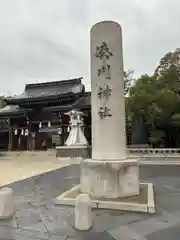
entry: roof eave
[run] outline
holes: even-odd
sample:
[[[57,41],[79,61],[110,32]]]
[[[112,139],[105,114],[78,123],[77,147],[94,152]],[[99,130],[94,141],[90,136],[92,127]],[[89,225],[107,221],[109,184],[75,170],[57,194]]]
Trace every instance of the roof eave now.
[[[76,94],[72,93],[74,92],[70,92],[68,93],[56,95],[46,96],[42,97],[42,96],[35,97],[25,98],[16,98],[12,99],[14,98],[8,100],[7,102],[8,104],[12,104],[14,105],[22,103],[22,102],[25,103],[32,101],[43,101],[48,100],[61,99],[63,97],[71,97],[72,99],[76,99]]]
[[[24,114],[25,110],[22,110],[18,111],[14,111],[4,112],[0,112],[0,117],[8,117],[12,115],[17,115]]]

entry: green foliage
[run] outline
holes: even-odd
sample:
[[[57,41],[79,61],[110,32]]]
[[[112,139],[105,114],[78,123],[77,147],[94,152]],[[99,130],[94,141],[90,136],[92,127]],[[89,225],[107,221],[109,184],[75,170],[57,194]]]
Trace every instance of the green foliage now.
[[[158,147],[164,143],[165,135],[165,133],[161,130],[155,130],[150,132],[149,142],[152,146],[157,147]]]
[[[168,53],[161,59],[157,68],[152,76],[144,75],[137,79],[134,85],[130,87],[128,100],[126,98],[126,110],[128,114],[136,118],[143,118],[148,128],[149,134],[149,141],[153,146],[162,145],[162,144],[166,147],[180,147],[180,49],[176,49],[176,51]]]
[[[133,75],[134,73],[135,72],[131,69],[126,70],[128,71],[124,71],[124,85],[125,97],[127,95],[130,89],[130,88],[132,85],[134,81]]]
[[[177,127],[180,127],[180,113],[176,113],[178,114],[174,114],[172,117],[172,124]]]

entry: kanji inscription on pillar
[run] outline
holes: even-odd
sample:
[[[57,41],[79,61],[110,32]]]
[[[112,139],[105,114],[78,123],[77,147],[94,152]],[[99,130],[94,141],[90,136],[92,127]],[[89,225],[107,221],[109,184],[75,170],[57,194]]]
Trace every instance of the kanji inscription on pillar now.
[[[96,50],[95,57],[99,58],[102,62],[102,64],[101,68],[97,69],[97,76],[101,76],[99,75],[104,74],[106,78],[107,79],[111,79],[111,67],[109,63],[108,62],[108,61],[113,55],[106,43],[103,41],[101,45],[96,47]]]
[[[113,55],[108,46],[106,42],[102,41],[102,44],[97,46],[96,49],[95,57],[99,58],[102,63],[100,68],[97,69],[97,76],[99,77],[102,75],[104,78],[104,83],[106,79],[109,80],[111,79],[111,67],[109,61],[109,60]],[[98,90],[97,95],[101,102],[101,106],[100,106],[98,114],[99,114],[101,120],[102,119],[112,116],[110,108],[107,105],[109,98],[110,97],[112,93],[112,89],[110,88],[108,84],[104,84],[102,87],[102,85],[98,87]]]
[[[107,117],[112,117],[111,111],[107,106],[104,106],[100,107],[100,108],[98,113],[101,119],[103,119]]]
[[[112,93],[112,89],[108,86],[110,85],[103,84],[105,85],[103,87],[99,86],[97,95],[100,100],[104,98],[108,100]]]

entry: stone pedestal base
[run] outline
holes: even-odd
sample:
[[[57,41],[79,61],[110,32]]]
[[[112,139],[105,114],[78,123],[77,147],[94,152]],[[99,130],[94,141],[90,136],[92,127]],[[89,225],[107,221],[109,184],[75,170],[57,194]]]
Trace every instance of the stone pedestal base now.
[[[85,193],[89,195],[92,201],[92,208],[112,209],[130,211],[134,211],[154,213],[155,211],[154,192],[152,183],[139,183],[139,169],[137,160],[113,161],[97,161],[88,159],[88,160],[81,161],[81,184],[63,193],[55,199],[55,204],[61,205],[65,205],[74,206],[76,202],[76,199],[80,194]]]
[[[153,184],[151,183],[140,183],[140,191],[139,195],[130,197],[114,199],[106,199],[102,198],[98,199],[99,198],[91,198],[92,202],[92,208],[99,209],[110,209],[127,211],[144,212],[155,213],[155,208],[154,195]],[[58,197],[54,200],[55,204],[65,206],[75,206],[77,197],[81,194],[80,189],[80,185],[78,185],[63,193]]]
[[[56,157],[59,158],[89,158],[91,154],[90,151],[91,153],[91,148],[89,146],[83,145],[74,145],[70,146],[60,146],[56,147]]]
[[[81,180],[80,189],[81,193],[88,193],[91,197],[95,198],[114,199],[125,197],[133,196],[135,195],[139,195],[140,188],[139,177],[139,171],[138,160],[110,161],[104,161],[88,160],[84,160],[81,165]]]

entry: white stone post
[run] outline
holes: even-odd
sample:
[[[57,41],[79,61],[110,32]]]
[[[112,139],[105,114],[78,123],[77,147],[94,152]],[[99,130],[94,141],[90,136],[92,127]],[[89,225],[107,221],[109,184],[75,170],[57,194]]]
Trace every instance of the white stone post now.
[[[0,195],[0,219],[4,219],[12,216],[14,211],[13,198],[13,190],[9,188],[3,188],[2,190],[1,188]]]
[[[75,211],[75,227],[79,230],[85,231],[89,230],[92,226],[92,202],[88,194],[81,194],[76,198]]]

